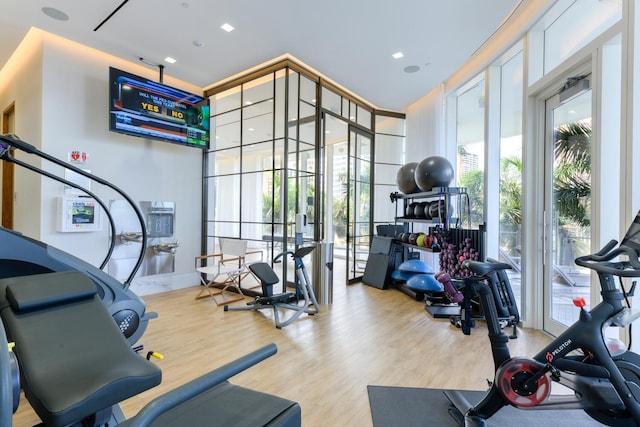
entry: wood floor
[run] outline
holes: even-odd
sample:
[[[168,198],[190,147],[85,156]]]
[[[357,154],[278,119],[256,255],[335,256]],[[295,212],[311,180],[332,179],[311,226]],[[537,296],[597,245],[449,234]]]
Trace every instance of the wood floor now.
[[[278,346],[278,353],[264,362],[233,378],[233,383],[294,400],[301,403],[303,426],[372,426],[366,385],[373,385],[484,390],[493,373],[489,345],[483,321],[466,337],[447,320],[433,319],[425,312],[423,304],[396,290],[379,290],[359,283],[347,286],[335,283],[332,305],[321,305],[321,313],[312,317],[304,315],[297,321],[281,330],[275,328],[269,313],[225,312],[209,299],[194,300],[200,289],[195,287],[143,297],[149,310],[157,312],[160,316],[151,322],[141,341],[146,351],[153,350],[164,354],[164,360],[157,362],[163,370],[163,381],[161,385],[121,404],[126,415],[132,415],[153,398],[183,383],[272,341]],[[518,339],[510,341],[512,355],[532,356],[548,339],[543,334],[530,330],[520,330]],[[14,426],[29,426],[39,422],[24,399],[18,413],[14,417]]]

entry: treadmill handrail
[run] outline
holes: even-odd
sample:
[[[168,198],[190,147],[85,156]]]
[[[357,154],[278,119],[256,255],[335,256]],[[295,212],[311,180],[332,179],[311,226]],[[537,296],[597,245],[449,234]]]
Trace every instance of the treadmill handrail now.
[[[125,291],[129,287],[133,278],[139,269],[143,261],[147,242],[147,230],[144,218],[140,209],[136,203],[121,189],[108,181],[90,173],[69,163],[56,158],[41,151],[32,145],[21,140],[15,135],[0,135],[0,142],[9,146],[0,153],[0,157],[12,162],[17,161],[9,153],[11,148],[16,148],[27,153],[35,155],[57,165],[68,169],[76,173],[110,188],[123,197],[129,204],[134,211],[141,227],[142,233],[142,243],[140,253],[136,263],[129,276],[124,282]],[[32,170],[50,178],[53,178],[47,175],[48,173],[39,168],[33,167]],[[75,184],[71,185],[86,192],[86,191]],[[112,230],[112,238],[114,238],[115,230]],[[19,165],[24,167],[24,164]]]
[[[133,418],[129,419],[127,425],[130,427],[148,427],[160,416],[170,410],[245,370],[277,353],[277,348],[275,344],[271,343],[240,358],[228,363],[181,386],[153,400],[143,407]]]
[[[9,352],[7,338],[2,321],[0,319],[0,427],[11,427],[12,423],[13,407],[12,377],[10,357]]]

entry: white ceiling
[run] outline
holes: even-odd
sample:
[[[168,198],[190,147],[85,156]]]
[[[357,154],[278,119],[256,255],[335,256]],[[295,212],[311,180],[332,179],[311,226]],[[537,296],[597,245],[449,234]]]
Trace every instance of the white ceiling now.
[[[141,57],[152,64],[160,64],[168,55],[178,60],[174,65],[166,64],[165,73],[181,80],[204,87],[272,59],[289,54],[379,108],[401,111],[428,93],[464,64],[510,14],[521,0],[289,0],[130,0],[98,30],[93,30],[124,0],[5,0],[0,3],[0,64],[4,64],[30,27],[34,26],[128,60],[137,61]],[[69,15],[66,21],[55,20],[42,12],[42,7],[52,7]],[[229,34],[219,28],[226,21],[236,28]],[[410,74],[404,71],[407,66],[418,66],[419,70]],[[404,58],[394,60],[391,54],[402,51]],[[203,42],[203,47],[197,47],[193,41]]]

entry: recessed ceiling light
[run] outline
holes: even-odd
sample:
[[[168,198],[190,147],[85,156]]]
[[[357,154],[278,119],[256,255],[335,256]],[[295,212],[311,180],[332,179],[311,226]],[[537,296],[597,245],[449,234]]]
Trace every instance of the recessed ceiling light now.
[[[392,57],[395,59],[399,59],[403,57],[404,56],[402,52],[397,52],[393,54],[392,53]]]
[[[51,18],[61,21],[67,21],[70,17],[65,13],[58,9],[51,7],[43,7],[41,10],[43,13]]]
[[[224,23],[220,28],[227,32],[230,32],[234,30],[234,27],[228,23]]]
[[[420,67],[416,65],[412,65],[405,67],[404,70],[407,73],[414,73],[420,70]]]
[[[254,103],[251,101],[245,101],[245,105],[251,105]]]
[[[167,57],[163,60],[168,63],[173,64],[176,62],[176,59],[175,59],[171,57]]]

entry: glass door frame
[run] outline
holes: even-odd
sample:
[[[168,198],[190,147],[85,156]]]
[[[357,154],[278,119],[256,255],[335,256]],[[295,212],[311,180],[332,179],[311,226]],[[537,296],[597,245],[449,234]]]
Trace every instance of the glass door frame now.
[[[374,160],[374,134],[370,132],[349,124],[348,132],[347,191],[347,227],[346,250],[346,284],[360,282],[364,273],[364,266],[373,234],[374,174],[373,168]],[[369,184],[368,200],[369,204],[368,227],[369,233],[364,235],[359,232],[359,225],[363,223],[357,219],[356,211],[359,207],[355,202],[360,200],[356,195],[363,182],[358,179],[362,177],[356,175],[359,169],[355,166],[364,160],[361,156],[359,141],[359,136],[369,140]],[[367,243],[366,252],[362,247],[363,243]],[[364,253],[365,258],[360,257]]]
[[[554,278],[562,274],[555,269],[555,250],[554,245],[555,241],[554,236],[555,218],[554,220],[555,202],[554,189],[555,179],[554,175],[556,135],[555,111],[578,97],[583,96],[587,93],[591,95],[590,111],[593,112],[593,93],[591,88],[578,93],[569,99],[561,100],[560,92],[548,97],[544,103],[545,120],[544,141],[544,207],[543,212],[544,218],[543,233],[544,239],[542,295],[543,300],[542,327],[544,331],[556,337],[566,330],[573,321],[569,320],[565,323],[556,319],[554,313]],[[589,145],[592,154],[594,151],[593,143]],[[568,287],[576,287],[569,282]],[[590,118],[593,124],[593,113]],[[593,186],[593,175],[590,179]],[[573,280],[570,276],[566,280]]]

